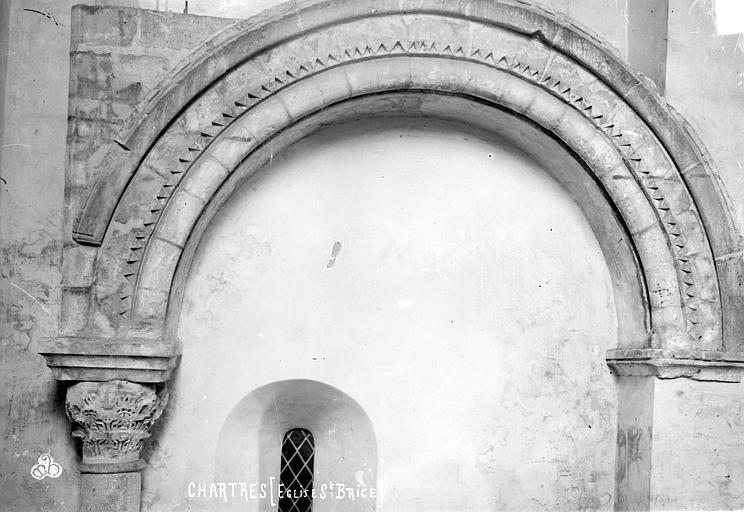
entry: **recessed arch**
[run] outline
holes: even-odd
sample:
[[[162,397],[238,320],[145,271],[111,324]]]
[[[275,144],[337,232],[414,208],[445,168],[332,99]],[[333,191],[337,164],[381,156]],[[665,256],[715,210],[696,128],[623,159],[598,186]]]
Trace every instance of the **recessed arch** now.
[[[398,3],[316,2],[272,11],[261,19],[237,25],[212,39],[152,98],[103,162],[102,176],[82,212],[75,236],[82,243],[102,244],[98,256],[97,302],[115,330],[164,336],[168,311],[178,310],[177,268],[188,268],[187,241],[198,238],[197,221],[213,210],[237,171],[249,174],[267,152],[275,151],[324,124],[337,122],[348,115],[378,115],[388,107],[403,115],[443,115],[434,109],[421,110],[429,97],[446,95],[498,109],[533,123],[576,155],[605,192],[608,204],[628,230],[639,282],[634,293],[646,311],[629,315],[637,325],[621,335],[621,347],[719,352],[730,344],[725,333],[738,332],[738,317],[727,314],[741,298],[736,292],[737,259],[725,257],[739,250],[738,240],[706,228],[704,218],[729,226],[733,223],[703,151],[653,90],[593,37],[561,19],[537,9],[507,2],[469,2],[467,9],[428,1],[405,7]],[[419,99],[394,101],[392,107],[364,99],[382,94]],[[616,291],[629,275],[615,275]],[[639,322],[645,317],[644,334]]]
[[[468,124],[507,139],[540,162],[560,161],[554,176],[584,211],[601,245],[611,275],[619,325],[618,347],[607,355],[608,364],[623,376],[687,377],[704,380],[739,381],[744,363],[744,270],[742,240],[708,154],[686,122],[657,93],[648,81],[635,73],[599,39],[564,18],[518,0],[305,0],[285,4],[224,30],[202,45],[139,107],[120,136],[90,159],[97,178],[72,233],[94,262],[90,285],[74,290],[76,313],[87,320],[39,348],[59,380],[100,381],[119,379],[143,383],[166,383],[180,351],[175,329],[191,261],[209,220],[238,186],[277,152],[327,125],[370,116],[421,116]],[[651,379],[619,379],[617,509],[648,506],[653,394]],[[71,289],[62,297],[74,302]]]

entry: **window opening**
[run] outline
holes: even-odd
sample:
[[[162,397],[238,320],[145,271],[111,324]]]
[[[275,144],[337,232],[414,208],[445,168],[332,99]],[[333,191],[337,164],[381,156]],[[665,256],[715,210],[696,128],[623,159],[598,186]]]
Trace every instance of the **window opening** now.
[[[314,469],[314,453],[315,449],[313,436],[308,430],[300,428],[290,429],[286,434],[282,444],[280,478],[281,496],[278,505],[278,512],[311,512],[312,506],[313,473]]]

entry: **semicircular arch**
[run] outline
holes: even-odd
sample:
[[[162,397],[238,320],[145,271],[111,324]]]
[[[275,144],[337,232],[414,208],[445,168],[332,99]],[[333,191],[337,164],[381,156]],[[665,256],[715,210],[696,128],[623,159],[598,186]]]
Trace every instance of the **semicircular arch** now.
[[[613,276],[617,304],[622,304],[620,343],[623,347],[721,351],[742,320],[731,314],[741,300],[735,279],[742,276],[737,260],[724,257],[741,249],[739,240],[731,235],[733,222],[704,151],[653,90],[595,38],[565,20],[538,9],[505,1],[468,3],[467,7],[428,0],[408,6],[397,2],[344,2],[316,1],[284,7],[226,30],[204,45],[146,106],[105,158],[101,176],[80,217],[75,236],[81,243],[100,244],[97,268],[106,270],[97,283],[97,302],[109,315],[113,329],[166,334],[169,315],[177,317],[181,285],[203,226],[231,191],[272,153],[319,128],[355,116],[388,115],[428,115],[470,122],[474,111],[501,112],[543,134],[578,160],[587,172],[563,180],[569,189],[573,180],[594,182],[601,194],[573,197],[590,213],[600,195],[629,238],[620,250],[602,241],[601,221],[594,224]],[[706,228],[713,221],[719,229]]]

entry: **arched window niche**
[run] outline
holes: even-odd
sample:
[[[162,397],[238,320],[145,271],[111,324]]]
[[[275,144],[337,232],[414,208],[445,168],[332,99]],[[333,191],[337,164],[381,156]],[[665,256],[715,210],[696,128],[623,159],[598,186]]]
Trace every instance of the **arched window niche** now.
[[[313,473],[313,488],[316,496],[312,501],[312,512],[337,511],[363,511],[374,510],[376,505],[377,465],[377,448],[374,430],[369,417],[355,400],[338,389],[314,380],[293,379],[273,382],[260,387],[249,393],[231,410],[220,431],[215,458],[215,476],[217,481],[256,484],[260,496],[262,483],[266,491],[264,498],[233,503],[239,510],[274,511],[280,510],[278,493],[282,463],[282,447],[288,433],[299,429],[311,433],[314,442]],[[339,497],[340,492],[354,493],[354,497]]]

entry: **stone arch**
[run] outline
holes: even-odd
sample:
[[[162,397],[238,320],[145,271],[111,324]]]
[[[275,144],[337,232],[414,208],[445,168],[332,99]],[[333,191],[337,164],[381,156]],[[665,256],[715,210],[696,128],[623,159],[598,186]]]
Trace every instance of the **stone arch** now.
[[[81,213],[74,235],[79,243],[99,245],[95,302],[112,331],[147,338],[167,339],[166,318],[178,312],[179,274],[184,274],[202,226],[241,178],[253,172],[269,155],[319,127],[352,116],[394,114],[439,116],[470,122],[473,105],[509,114],[555,140],[583,165],[629,236],[621,253],[602,242],[613,276],[620,318],[620,348],[646,349],[643,354],[623,352],[616,357],[648,359],[648,350],[683,351],[685,360],[735,348],[743,316],[734,314],[741,302],[741,285],[740,240],[732,235],[733,220],[706,153],[685,125],[648,84],[591,35],[562,18],[536,8],[511,2],[468,2],[467,7],[431,1],[413,3],[316,1],[284,6],[225,30],[200,48],[146,104],[109,151],[100,168],[100,178]],[[576,175],[565,183],[588,179]]]
[[[326,125],[367,116],[428,116],[467,124],[503,136],[544,165],[584,210],[600,243],[612,277],[619,327],[618,348],[608,352],[607,363],[620,374],[739,381],[744,364],[744,310],[742,242],[709,156],[688,125],[658,95],[651,84],[633,71],[597,38],[562,17],[517,0],[310,0],[288,3],[226,29],[202,45],[139,108],[120,137],[104,148],[101,162],[90,162],[99,177],[78,217],[73,236],[96,259],[91,286],[85,290],[87,322],[40,346],[57,379],[76,381],[128,380],[132,383],[166,383],[181,351],[174,334],[185,280],[202,231],[229,194],[279,150]],[[653,380],[629,378],[619,380],[616,509],[649,507]],[[123,473],[134,470],[115,457],[92,472]],[[142,396],[154,396],[155,388],[137,389]]]

